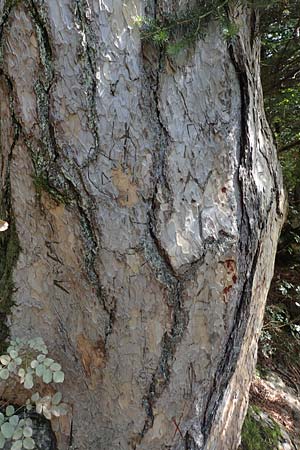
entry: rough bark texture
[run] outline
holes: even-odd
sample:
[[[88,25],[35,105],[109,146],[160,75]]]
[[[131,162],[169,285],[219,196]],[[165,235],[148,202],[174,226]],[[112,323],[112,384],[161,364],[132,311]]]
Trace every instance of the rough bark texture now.
[[[1,236],[1,336],[3,342],[6,323],[12,336],[43,336],[53,355],[63,364],[66,375],[63,392],[73,414],[54,425],[60,449],[135,450],[235,450],[247,403],[248,388],[255,362],[256,345],[273,268],[275,250],[283,213],[282,181],[271,136],[264,116],[259,75],[259,42],[256,35],[256,16],[248,11],[230,12],[241,28],[231,47],[224,39],[217,23],[210,23],[206,38],[171,60],[150,44],[141,45],[139,31],[133,27],[133,16],[175,11],[183,2],[120,0],[0,0],[1,77],[1,218],[11,222],[10,230]]]

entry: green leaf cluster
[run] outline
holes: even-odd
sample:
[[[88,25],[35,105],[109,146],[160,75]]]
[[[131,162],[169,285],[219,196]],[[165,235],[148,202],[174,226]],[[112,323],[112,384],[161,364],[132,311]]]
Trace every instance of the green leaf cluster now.
[[[30,450],[35,448],[35,443],[32,437],[33,433],[32,424],[32,420],[29,418],[20,418],[19,415],[15,414],[15,409],[12,405],[6,406],[5,414],[0,413],[0,449],[4,448],[5,444],[7,441],[11,442],[11,450],[20,450],[25,449]]]
[[[42,338],[37,338],[28,340],[16,338],[10,342],[6,353],[0,356],[0,381],[13,385],[18,383],[24,386],[25,389],[32,391],[35,385],[41,386],[42,384],[59,383],[63,383],[64,379],[64,373],[60,364],[53,359],[48,357],[48,350]],[[41,414],[49,421],[53,416],[58,417],[67,414],[68,410],[67,405],[62,402],[62,394],[58,391],[51,395],[43,396],[37,391],[29,396],[25,404],[21,406],[16,410],[14,406],[10,405],[0,408],[0,449],[4,448],[7,442],[11,444],[11,450],[34,449],[35,445],[32,426],[32,420],[25,415],[32,411]]]

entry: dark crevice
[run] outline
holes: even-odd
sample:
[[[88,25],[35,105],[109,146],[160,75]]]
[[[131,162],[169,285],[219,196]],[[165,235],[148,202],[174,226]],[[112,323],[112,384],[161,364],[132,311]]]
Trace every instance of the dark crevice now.
[[[167,271],[173,279],[174,280],[178,278],[178,276],[174,270],[170,260],[169,256],[166,251],[161,244],[155,233],[155,218],[154,214],[155,208],[155,198],[153,198],[151,210],[148,213],[148,227],[149,233],[152,239],[157,251],[164,262],[165,268],[166,266]]]
[[[2,43],[3,33],[10,16],[10,14],[15,6],[21,1],[19,0],[6,0],[5,5],[4,3],[3,9],[0,26],[0,48],[1,46],[0,55],[0,64],[2,64],[2,60],[3,56],[2,51]]]
[[[95,266],[99,247],[98,237],[101,233],[97,229],[96,222],[93,217],[93,201],[86,189],[80,173],[73,170],[72,164],[66,169],[61,167],[65,162],[56,141],[54,128],[50,118],[50,93],[54,80],[53,53],[51,47],[51,41],[48,32],[43,10],[38,8],[34,0],[25,0],[24,4],[34,24],[39,45],[41,71],[35,84],[35,91],[37,102],[37,110],[40,128],[41,142],[24,135],[24,140],[31,155],[35,171],[34,181],[36,186],[45,190],[57,201],[76,206],[79,213],[83,239],[85,246],[85,265],[88,278],[95,288],[96,293],[108,316],[108,321],[105,334],[105,341],[112,331],[116,310],[115,300],[108,301]],[[4,24],[7,20],[12,9],[8,7],[0,27],[0,37],[2,36]],[[9,81],[12,94],[13,92],[13,82]],[[82,196],[82,192],[86,193],[87,201]],[[95,96],[96,84],[93,90]],[[17,0],[14,5],[18,4]]]
[[[115,299],[109,299],[101,283],[100,277],[96,268],[96,260],[100,245],[98,238],[100,232],[97,228],[96,221],[93,217],[93,202],[91,198],[89,198],[89,204],[83,204],[82,196],[81,183],[79,184],[80,188],[79,188],[74,184],[73,180],[66,177],[69,189],[72,193],[73,198],[80,215],[80,222],[85,245],[85,266],[87,275],[90,282],[95,288],[96,294],[108,316],[108,322],[106,326],[104,343],[106,343],[109,336],[112,332],[114,321],[115,323],[116,307],[116,303]]]
[[[40,56],[41,62],[43,66],[43,77],[41,81],[45,87],[46,92],[49,93],[50,88],[54,78],[54,72],[52,64],[53,58],[52,50],[49,36],[46,23],[42,16],[42,10],[39,11],[36,5],[34,0],[26,0],[25,3],[27,6],[30,14],[36,27],[37,35],[40,46]]]
[[[157,367],[152,377],[152,380],[147,393],[143,400],[143,405],[146,412],[146,418],[143,429],[141,433],[141,438],[143,438],[147,432],[153,425],[154,420],[153,409],[156,402],[168,384],[171,376],[171,366],[176,352],[177,346],[181,341],[188,322],[188,317],[186,312],[184,311],[181,300],[182,287],[179,281],[170,294],[168,300],[168,305],[172,305],[173,324],[171,330],[165,333],[162,339],[161,346],[161,353]]]
[[[78,21],[78,24],[81,30],[86,36],[86,40],[84,46],[84,54],[82,55],[85,59],[86,80],[85,81],[88,88],[88,100],[90,108],[89,115],[89,122],[90,128],[93,134],[94,142],[94,152],[100,152],[100,139],[98,130],[97,119],[96,96],[97,92],[96,73],[96,69],[94,61],[95,59],[95,51],[91,43],[91,38],[89,35],[89,27],[83,5],[85,1],[76,0],[76,5],[75,16]]]
[[[252,295],[252,289],[253,283],[261,248],[260,240],[267,223],[267,218],[263,219],[260,214],[260,206],[254,199],[258,197],[252,176],[252,150],[250,146],[248,134],[249,134],[248,124],[250,97],[249,91],[250,87],[248,78],[243,65],[243,55],[237,53],[242,49],[230,47],[230,55],[238,77],[240,85],[241,101],[241,132],[237,180],[240,191],[241,209],[241,219],[239,233],[241,237],[240,244],[240,261],[244,261],[241,265],[241,272],[246,279],[241,289],[239,301],[236,308],[233,324],[234,325],[227,341],[224,354],[217,368],[206,404],[204,418],[202,425],[202,431],[204,438],[204,448],[210,434],[219,405],[223,398],[226,389],[235,370],[240,351],[240,344],[243,340],[246,332],[249,320]],[[258,210],[258,216],[255,222],[261,225],[256,232],[252,228],[248,211],[252,213]],[[250,184],[244,184],[245,176],[248,181],[250,180]],[[270,210],[266,210],[267,217]],[[250,189],[254,189],[253,193]]]
[[[171,329],[165,332],[161,342],[161,351],[157,367],[152,376],[152,380],[143,399],[143,406],[145,410],[146,417],[140,437],[141,441],[148,431],[153,426],[154,420],[153,408],[167,386],[170,380],[172,365],[177,347],[181,341],[188,324],[188,315],[183,306],[182,299],[183,283],[173,268],[168,255],[157,236],[156,223],[156,211],[159,206],[157,200],[157,192],[160,187],[165,200],[172,206],[171,190],[166,175],[166,152],[168,145],[169,135],[162,118],[159,103],[160,78],[163,70],[163,52],[159,49],[146,48],[149,44],[145,43],[143,48],[145,73],[148,78],[148,87],[151,91],[152,105],[153,113],[156,120],[154,126],[157,130],[158,150],[154,155],[154,167],[153,172],[155,177],[154,182],[153,195],[149,205],[148,218],[148,235],[145,239],[144,248],[145,257],[156,277],[166,288],[166,296],[165,300],[170,310],[172,317]],[[157,11],[157,2],[155,2],[154,15]],[[149,51],[150,58],[145,55]]]
[[[0,233],[0,328],[0,349],[1,353],[5,350],[6,344],[5,342],[9,335],[9,328],[6,321],[7,316],[13,304],[13,295],[15,288],[13,278],[13,270],[17,262],[20,251],[20,245],[16,227],[11,195],[11,189],[10,170],[13,152],[19,140],[22,130],[14,108],[13,88],[13,84],[10,78],[4,71],[3,66],[3,34],[11,12],[17,1],[6,1],[3,7],[3,10],[0,27],[0,76],[7,88],[11,123],[13,131],[12,142],[7,155],[7,164],[4,181],[2,180],[3,187],[0,194],[0,218],[8,221],[9,227],[7,231]],[[0,136],[2,133],[2,125],[0,122]],[[0,152],[4,151],[0,146]]]
[[[24,3],[27,7],[35,29],[39,45],[40,63],[40,73],[34,87],[37,103],[37,110],[41,139],[41,143],[32,143],[29,138],[26,140],[28,148],[30,149],[35,170],[36,177],[43,179],[48,186],[53,195],[57,194],[59,200],[64,196],[66,196],[64,182],[56,163],[59,159],[60,153],[55,137],[55,131],[50,119],[50,93],[54,80],[53,55],[50,42],[50,38],[47,29],[42,10],[38,10],[34,0],[29,0]],[[42,148],[37,150],[37,146]]]
[[[46,125],[41,127],[41,133],[43,137],[46,156],[45,159],[47,166],[41,169],[46,171],[46,175],[49,185],[59,192],[70,201],[75,202],[78,211],[80,216],[80,222],[85,245],[85,266],[89,280],[95,288],[97,296],[101,302],[105,311],[108,316],[108,321],[105,333],[105,342],[111,332],[115,318],[116,308],[115,301],[108,302],[97,271],[95,265],[99,247],[99,241],[98,236],[101,233],[97,229],[96,222],[93,217],[93,200],[90,195],[86,190],[84,183],[78,170],[74,171],[69,170],[69,177],[72,171],[72,177],[76,179],[76,183],[67,176],[65,172],[60,169],[58,165],[60,154],[55,138],[55,132],[52,124],[50,120],[50,92],[54,77],[51,45],[46,26],[33,1],[30,1],[30,11],[36,25],[38,37],[40,38],[40,47],[41,59],[43,63],[43,76],[36,84],[35,89],[37,97],[39,120],[40,123]],[[93,132],[96,147],[99,147],[99,141],[98,132],[96,132],[95,100],[96,96],[96,85],[94,71],[92,63],[91,48],[87,47],[88,68],[91,73],[91,93],[92,109],[91,116]],[[82,24],[84,15],[79,7],[79,2],[77,2],[79,16]],[[87,202],[82,199],[82,191],[86,192],[87,198]],[[44,79],[48,82],[44,85]]]
[[[212,428],[218,407],[221,402],[230,380],[235,371],[240,349],[240,344],[244,337],[248,323],[252,294],[252,286],[260,251],[260,246],[258,246],[252,262],[250,275],[243,286],[240,294],[240,298],[233,322],[234,326],[230,334],[225,347],[224,355],[221,360],[216,371],[206,404],[202,427],[202,431],[204,438],[204,442],[206,442],[210,434],[211,428]]]
[[[8,230],[0,234],[0,325],[0,349],[2,353],[5,348],[5,342],[9,334],[9,328],[6,322],[6,318],[9,313],[10,309],[13,305],[13,301],[12,297],[14,292],[13,271],[18,258],[20,250],[20,245],[15,224],[15,220],[11,197],[11,192],[10,169],[13,151],[18,142],[21,132],[21,126],[15,114],[13,99],[13,86],[11,81],[7,75],[0,68],[0,75],[5,81],[9,94],[9,103],[11,120],[13,128],[13,140],[9,150],[7,168],[5,176],[4,188],[2,190],[0,196],[0,218],[9,221],[9,226]],[[0,123],[0,134],[2,132]]]
[[[94,140],[94,146],[89,149],[87,160],[83,166],[87,166],[88,174],[88,179],[95,189],[100,193],[106,195],[94,182],[90,176],[89,169],[90,164],[97,159],[100,154],[107,157],[101,148],[100,141],[100,136],[98,126],[98,116],[96,102],[97,93],[96,70],[96,56],[94,47],[92,42],[93,38],[89,24],[85,12],[85,5],[88,6],[85,0],[76,0],[76,6],[74,14],[76,20],[79,28],[85,36],[85,40],[82,44],[85,50],[80,55],[84,63],[85,69],[83,73],[85,87],[87,92],[88,116],[88,124]],[[115,86],[116,89],[117,82]]]
[[[88,115],[89,125],[94,141],[94,147],[90,149],[87,163],[88,167],[88,179],[98,192],[102,193],[98,186],[94,183],[89,175],[89,164],[102,152],[100,146],[100,139],[98,127],[98,119],[96,103],[97,89],[95,59],[95,51],[91,42],[92,38],[90,35],[90,28],[86,17],[84,5],[88,6],[85,1],[77,0],[74,15],[81,32],[85,34],[86,39],[82,56],[85,64],[84,80],[87,91],[87,99],[89,110]],[[95,285],[98,298],[100,299],[104,309],[108,316],[108,322],[106,326],[105,337],[105,344],[112,331],[116,313],[116,299],[109,299],[104,290],[101,284],[100,278],[95,267],[95,262],[99,247],[99,243],[93,230],[97,228],[91,216],[92,206],[87,209],[82,206],[80,198],[80,194],[72,182],[72,187],[76,190],[77,206],[81,213],[81,221],[85,236],[89,246],[89,252],[87,253],[86,262],[90,280]],[[86,196],[90,197],[89,192]],[[98,235],[101,235],[99,230]]]
[[[189,432],[186,432],[184,439],[184,450],[200,450],[199,446],[196,443],[194,439]]]

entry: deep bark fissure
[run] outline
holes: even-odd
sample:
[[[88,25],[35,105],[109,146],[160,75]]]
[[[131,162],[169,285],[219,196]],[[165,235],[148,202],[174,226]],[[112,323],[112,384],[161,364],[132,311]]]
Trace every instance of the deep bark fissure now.
[[[3,9],[1,20],[0,29],[0,62],[1,66],[3,63],[2,58],[3,60],[3,41],[2,43],[4,28],[5,30],[5,26],[14,7],[15,6],[21,1],[19,0],[6,0],[4,4]]]
[[[14,284],[12,274],[13,270],[18,258],[20,250],[20,245],[15,223],[14,213],[11,198],[11,192],[10,169],[13,151],[19,139],[21,131],[21,126],[15,114],[13,99],[13,86],[11,81],[7,74],[6,75],[0,67],[0,75],[4,80],[9,92],[9,105],[11,120],[13,128],[13,140],[9,150],[8,157],[7,168],[4,186],[5,187],[1,194],[0,208],[1,214],[1,219],[6,218],[9,222],[9,229],[5,234],[0,236],[0,293],[1,297],[0,312],[1,334],[0,332],[1,351],[4,350],[6,340],[9,335],[9,328],[6,320],[10,309],[13,305],[12,297],[14,289]],[[2,31],[0,37],[0,45],[2,49]],[[1,126],[0,128],[0,138],[1,136]],[[1,144],[0,151],[2,151]]]
[[[54,127],[50,118],[50,111],[51,91],[55,78],[53,57],[53,53],[51,47],[51,41],[43,15],[45,14],[42,9],[38,10],[34,1],[30,0],[25,3],[26,4],[35,29],[39,45],[38,44],[41,71],[34,85],[34,89],[37,105],[37,112],[42,150],[38,148],[39,143],[28,137],[26,143],[31,155],[35,171],[35,180],[37,185],[41,184],[41,188],[48,190],[50,195],[57,199],[58,202],[63,202],[67,203],[69,200],[68,191],[64,177],[60,167],[60,152],[55,135]]]
[[[88,115],[89,125],[94,141],[94,147],[89,150],[88,160],[85,164],[88,168],[88,178],[92,185],[96,188],[99,193],[103,193],[95,184],[91,178],[89,172],[89,167],[92,162],[97,159],[98,155],[102,153],[100,143],[100,137],[97,122],[98,117],[96,105],[97,85],[96,80],[95,55],[95,51],[90,41],[92,40],[90,28],[86,17],[84,4],[87,8],[87,4],[83,1],[77,0],[74,13],[75,21],[85,38],[83,59],[85,67],[85,72],[84,74],[87,91]],[[106,326],[105,337],[105,343],[112,332],[117,308],[116,299],[108,299],[103,287],[98,273],[95,267],[95,262],[100,246],[100,237],[101,233],[98,229],[96,237],[95,231],[97,228],[96,221],[91,217],[93,208],[93,201],[90,197],[90,193],[87,191],[89,206],[85,208],[81,200],[81,192],[70,179],[69,184],[75,193],[77,206],[81,215],[81,220],[83,233],[89,246],[89,251],[86,257],[88,274],[91,282],[95,285],[98,298],[100,299],[104,309],[108,316],[108,322]],[[85,189],[84,181],[80,181],[81,188]],[[78,175],[80,178],[79,168],[77,168]]]
[[[82,236],[85,243],[85,258],[86,272],[90,281],[95,287],[97,295],[108,317],[105,335],[105,343],[111,331],[115,319],[116,307],[116,301],[107,302],[105,293],[95,266],[95,261],[99,248],[97,225],[93,217],[93,201],[86,189],[85,184],[78,170],[68,161],[69,171],[61,167],[61,154],[56,141],[54,127],[50,118],[50,100],[51,90],[55,77],[53,62],[53,55],[50,42],[51,42],[45,22],[41,14],[37,9],[34,1],[30,0],[25,3],[35,27],[38,40],[42,74],[35,84],[35,91],[39,124],[43,149],[42,153],[36,150],[37,143],[31,137],[24,135],[24,142],[31,155],[35,171],[34,180],[37,189],[47,191],[56,201],[75,206],[79,214],[82,231]],[[15,1],[5,16],[5,24],[12,10],[19,2]],[[10,86],[13,90],[13,81],[10,79]],[[2,22],[1,34],[3,32],[4,20]],[[87,200],[82,197],[86,191]]]
[[[181,295],[183,288],[179,281],[178,284],[174,287],[167,300],[168,306],[172,308],[173,320],[172,326],[170,331],[164,334],[161,345],[161,353],[156,371],[153,375],[151,384],[150,384],[147,396],[145,396],[143,402],[147,417],[140,437],[143,438],[147,432],[153,425],[154,420],[153,407],[167,385],[170,378],[171,366],[176,350],[178,343],[180,342],[188,323],[188,317],[181,304]]]
[[[82,43],[84,50],[79,56],[82,58],[85,68],[83,76],[85,85],[87,90],[88,116],[88,124],[94,140],[94,146],[90,148],[86,162],[84,163],[84,167],[87,167],[88,173],[88,179],[95,189],[101,194],[106,195],[95,183],[90,175],[90,164],[96,161],[100,154],[110,159],[101,149],[100,136],[97,122],[98,120],[98,116],[96,104],[97,88],[95,63],[96,53],[92,43],[94,39],[92,33],[91,28],[85,13],[85,9],[88,5],[85,0],[76,0],[74,14],[75,20],[83,36]]]
[[[249,81],[244,66],[237,61],[233,47],[229,45],[229,52],[239,80],[241,101],[241,129],[239,155],[239,160],[237,170],[238,171],[236,179],[240,194],[240,203],[241,213],[240,230],[239,235],[247,238],[247,242],[240,240],[239,247],[240,245],[241,260],[246,262],[245,266],[251,267],[250,272],[243,285],[241,291],[234,316],[233,326],[225,346],[224,354],[220,362],[216,371],[211,389],[206,403],[202,431],[204,438],[204,446],[208,439],[215,417],[218,405],[221,401],[230,380],[235,370],[240,349],[238,344],[242,342],[245,334],[249,318],[253,281],[256,269],[260,251],[259,241],[267,219],[262,224],[254,239],[251,233],[250,219],[247,210],[247,198],[243,181],[243,170],[247,171],[248,179],[252,177],[251,171],[252,161],[251,149],[248,138],[248,122],[250,98],[249,95]],[[250,261],[247,263],[250,254]]]
[[[184,437],[184,450],[199,450],[199,446],[196,443],[193,437],[188,431],[187,431]]]
[[[153,84],[153,96],[154,110],[158,131],[158,142],[159,150],[158,155],[155,159],[153,172],[156,178],[154,185],[153,193],[148,214],[148,229],[149,237],[153,242],[146,244],[146,252],[150,254],[149,262],[158,280],[166,285],[168,293],[165,301],[172,311],[173,321],[170,331],[165,331],[161,344],[161,352],[157,367],[152,377],[152,380],[147,393],[143,400],[143,405],[146,413],[146,417],[143,429],[141,433],[141,440],[145,436],[149,429],[152,428],[154,422],[153,407],[159,398],[169,382],[172,362],[174,358],[177,346],[181,340],[188,325],[188,316],[183,306],[181,297],[184,287],[183,282],[174,271],[167,253],[161,244],[156,234],[156,197],[159,186],[162,190],[163,194],[171,201],[171,192],[165,172],[166,168],[166,153],[168,145],[168,131],[162,119],[159,102],[160,79],[163,69],[163,62],[164,54],[161,49],[156,49],[159,53],[157,59],[157,63],[155,80]],[[156,17],[157,11],[157,3],[155,0],[154,5],[154,17]],[[153,78],[151,66],[148,70],[149,79]],[[153,265],[153,254],[156,261]]]
[[[232,62],[236,70],[240,85],[241,101],[241,121],[240,154],[237,180],[240,192],[241,205],[241,218],[239,235],[245,238],[240,240],[240,260],[245,262],[244,267],[251,267],[250,272],[245,281],[241,290],[240,296],[235,313],[233,328],[226,343],[224,355],[218,366],[211,391],[206,406],[204,419],[202,428],[204,437],[204,442],[206,442],[210,433],[213,423],[218,405],[222,399],[228,384],[235,371],[241,344],[245,336],[246,331],[250,316],[250,310],[252,295],[252,290],[254,278],[261,249],[261,239],[268,220],[268,216],[272,206],[273,199],[267,208],[264,219],[259,215],[257,219],[258,228],[254,236],[247,209],[248,209],[249,198],[246,193],[247,188],[244,184],[244,177],[243,170],[247,175],[247,181],[252,180],[252,150],[250,145],[248,136],[250,132],[247,119],[249,115],[250,96],[249,91],[250,87],[248,77],[245,69],[243,66],[243,57],[239,58],[235,52],[242,51],[230,45],[229,50]],[[276,174],[272,171],[276,192],[275,192],[277,208],[277,213],[282,216],[279,206],[279,191]],[[251,26],[256,28],[256,22],[251,15]],[[252,211],[261,211],[258,204],[256,209],[252,204]],[[251,184],[252,190],[255,186],[253,180]],[[253,197],[258,198],[257,191]],[[252,31],[252,35],[256,31]]]
[[[3,34],[13,8],[19,1],[6,1],[3,7],[2,19],[0,27],[0,76],[8,90],[10,118],[13,129],[13,139],[7,155],[7,167],[5,175],[4,189],[1,193],[0,210],[2,219],[4,218],[9,221],[9,228],[5,234],[1,233],[0,240],[0,291],[1,295],[0,316],[1,328],[0,339],[1,343],[0,347],[2,352],[6,345],[6,340],[9,335],[9,328],[7,324],[7,317],[13,304],[12,296],[14,291],[13,270],[18,259],[20,251],[20,244],[15,223],[15,219],[11,195],[11,189],[10,170],[13,152],[22,132],[21,125],[16,115],[14,104],[13,83],[8,74],[4,72],[3,61]],[[0,143],[0,153],[4,152]],[[2,132],[0,125],[0,138]]]

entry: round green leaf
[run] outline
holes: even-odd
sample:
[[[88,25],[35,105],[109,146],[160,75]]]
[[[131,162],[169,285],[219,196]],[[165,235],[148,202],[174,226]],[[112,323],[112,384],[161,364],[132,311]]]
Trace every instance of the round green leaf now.
[[[29,427],[32,427],[33,423],[31,419],[30,418],[26,418],[25,421],[25,425]]]
[[[55,406],[51,408],[51,414],[56,417],[59,417],[61,415],[60,408],[59,406]]]
[[[62,398],[62,396],[61,392],[57,391],[59,392],[56,392],[52,398],[52,403],[53,405],[57,405],[61,402]]]
[[[7,369],[11,372],[15,372],[15,371],[17,367],[17,363],[16,365],[15,361],[11,362],[10,362],[7,367]]]
[[[37,361],[39,362],[43,362],[45,359],[45,355],[43,354],[39,354],[37,357]]]
[[[60,371],[61,369],[61,365],[58,363],[53,363],[52,365],[51,363],[50,369],[53,371]]]
[[[11,439],[14,433],[15,429],[16,428],[9,423],[10,422],[5,422],[5,423],[1,425],[1,431],[5,439]]]
[[[3,380],[7,380],[9,377],[9,370],[7,369],[1,369],[0,372],[0,378]]]
[[[10,351],[9,353],[11,358],[14,359],[18,357],[18,352],[15,350],[10,350]]]
[[[34,440],[30,437],[23,439],[23,445],[24,449],[29,450],[31,450],[35,448],[35,444]]]
[[[9,418],[9,422],[12,426],[16,427],[17,426],[19,421],[19,417],[16,415],[14,415]]]
[[[42,403],[37,403],[36,406],[36,411],[38,414],[42,414],[43,407]]]
[[[33,402],[37,402],[39,400],[40,396],[38,392],[37,392],[33,394],[31,398],[31,399]]]
[[[54,360],[50,358],[46,358],[43,362],[46,367],[47,367],[51,366],[54,362]]]
[[[11,360],[10,356],[8,355],[2,355],[1,357],[0,355],[0,360],[1,364],[6,365],[8,365]]]
[[[22,358],[21,357],[17,357],[15,360],[15,362],[17,365],[21,365],[22,363]]]
[[[36,375],[40,377],[42,377],[44,372],[45,368],[43,364],[39,364],[36,369],[35,372],[36,370]]]
[[[14,406],[10,405],[9,404],[6,408],[6,411],[5,412],[7,417],[9,417],[13,415],[15,411],[15,410]]]
[[[44,406],[43,409],[43,414],[46,419],[51,420],[51,411],[47,408]]]
[[[3,449],[5,444],[5,440],[6,441],[2,433],[0,433],[0,449]]]
[[[20,427],[23,427],[25,424],[25,419],[20,419],[19,424]]]
[[[24,437],[31,437],[33,433],[33,431],[31,427],[27,426],[25,428],[24,426],[23,433]]]
[[[68,412],[67,405],[63,403],[62,403],[55,408],[58,408],[59,410],[59,414],[60,416],[68,414]]]
[[[64,379],[64,373],[61,371],[56,371],[58,372],[53,372],[53,381],[56,383],[63,383]]]
[[[49,369],[45,369],[43,374],[43,378],[42,378],[44,383],[48,384],[51,383],[52,379],[52,373]]]
[[[12,446],[11,445],[11,450],[21,450],[22,448],[22,442],[21,440],[17,440],[19,441],[14,442]]]
[[[13,435],[13,440],[18,440],[22,438],[23,436],[23,428],[19,426],[16,430]]]
[[[25,370],[22,368],[20,368],[18,372],[18,375],[22,378],[26,377],[25,376]]]
[[[33,379],[32,375],[27,373],[25,377],[24,385],[25,389],[31,389],[33,386]]]
[[[36,369],[36,368],[39,364],[37,360],[33,360],[30,365],[31,365],[31,368]]]

